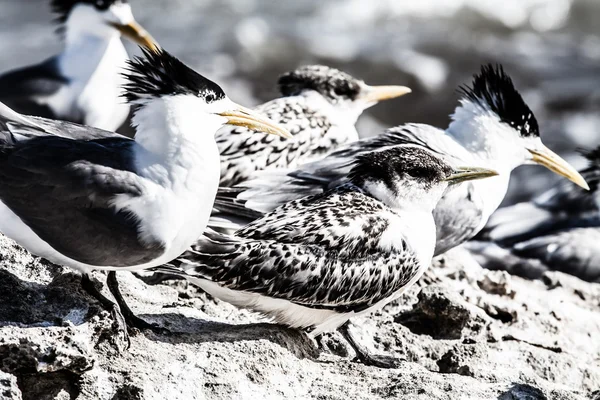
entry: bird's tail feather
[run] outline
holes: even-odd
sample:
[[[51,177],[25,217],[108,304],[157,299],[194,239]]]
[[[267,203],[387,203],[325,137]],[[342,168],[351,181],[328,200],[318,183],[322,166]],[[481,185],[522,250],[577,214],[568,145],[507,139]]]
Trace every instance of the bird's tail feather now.
[[[0,120],[3,124],[7,124],[14,123],[26,126],[43,130],[43,128],[37,124],[31,119],[15,111],[0,101]]]
[[[552,219],[552,214],[546,210],[538,207],[531,203],[523,203],[497,210],[490,218],[486,226],[477,237],[477,239],[484,240],[489,240],[504,244],[511,244],[522,240],[537,234],[541,232],[548,221]]]
[[[213,271],[228,263],[229,260],[238,256],[237,251],[242,243],[242,239],[227,234],[215,231],[209,228],[205,232],[192,247],[179,257],[167,264],[151,269],[152,272],[159,272],[179,275],[184,277],[188,276],[197,277],[205,277],[203,272],[207,272],[207,279],[210,275],[209,270]]]

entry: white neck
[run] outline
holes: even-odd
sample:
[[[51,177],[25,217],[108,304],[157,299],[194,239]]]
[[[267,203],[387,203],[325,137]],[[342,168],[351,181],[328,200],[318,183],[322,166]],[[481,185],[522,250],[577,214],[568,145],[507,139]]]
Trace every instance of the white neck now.
[[[481,161],[482,165],[477,166],[494,168],[502,174],[509,174],[512,170],[526,161],[522,140],[514,130],[506,124],[501,122],[499,118],[495,113],[469,101],[463,100],[452,116],[452,121],[446,132],[471,153],[476,161]]]
[[[391,208],[398,211],[419,212],[423,212],[431,214],[436,205],[441,198],[447,186],[446,184],[439,184],[434,186],[426,192],[420,188],[417,187],[410,182],[397,183],[398,190],[394,192],[386,185],[381,182],[376,183],[367,181],[364,185],[364,189],[371,195]]]
[[[142,180],[146,197],[126,198],[116,205],[126,208],[139,217],[141,222],[140,233],[142,240],[146,237],[160,240],[167,245],[166,253],[155,263],[163,263],[178,256],[190,246],[203,232],[208,222],[219,183],[219,153],[214,136],[216,131],[224,122],[224,118],[211,115],[200,110],[201,104],[195,96],[173,96],[164,98],[150,100],[136,112],[133,121],[138,130],[135,137],[134,160],[136,173]]]
[[[340,126],[354,126],[364,109],[361,105],[349,101],[336,104],[333,104],[322,95],[316,91],[312,90],[303,90],[299,96],[304,97],[310,108],[321,113],[327,117],[330,123]]]
[[[167,163],[181,155],[182,151],[198,152],[202,153],[207,144],[215,143],[215,133],[224,124],[225,118],[210,114],[201,111],[198,99],[190,95],[181,95],[179,96],[171,96],[149,100],[137,110],[133,118],[133,124],[136,128],[135,141],[149,154],[156,158],[156,162]]]

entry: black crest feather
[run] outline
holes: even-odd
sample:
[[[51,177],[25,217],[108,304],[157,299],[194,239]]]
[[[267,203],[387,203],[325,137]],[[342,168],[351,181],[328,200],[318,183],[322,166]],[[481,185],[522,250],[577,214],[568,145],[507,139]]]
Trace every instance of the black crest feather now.
[[[538,123],[533,113],[525,102],[520,94],[515,88],[511,78],[507,75],[501,65],[494,66],[489,64],[482,66],[479,74],[474,75],[472,86],[462,86],[459,91],[469,100],[482,106],[490,109],[498,115],[501,121],[506,123],[518,130],[521,136],[526,137],[532,137],[539,136],[539,128]]]
[[[203,98],[208,103],[223,99],[225,94],[219,85],[196,72],[166,51],[162,49],[155,51],[141,48],[144,57],[136,57],[128,62],[127,77],[128,83],[124,85],[126,91],[124,97],[131,103],[136,103],[143,100],[170,95],[183,95],[188,94]]]
[[[356,162],[349,175],[350,180],[361,187],[365,182],[381,181],[391,189],[395,190],[394,182],[400,179],[412,179],[423,184],[428,187],[450,176],[453,171],[452,167],[431,153],[421,148],[414,146],[399,145],[380,151],[374,151],[357,156]]]
[[[304,90],[312,90],[316,91],[330,100],[347,99],[353,100],[357,98],[361,90],[361,81],[344,72],[338,70],[327,66],[317,65],[311,65],[302,67],[290,72],[281,75],[278,81],[279,88],[282,95],[287,96],[297,95]]]
[[[74,6],[78,4],[87,4],[93,6],[100,11],[106,10],[114,4],[119,3],[127,3],[127,0],[51,0],[51,7],[53,11],[57,14],[57,21],[62,24],[66,21],[70,13]]]
[[[579,152],[581,154],[589,161],[590,165],[594,165],[598,167],[600,167],[600,146],[599,146],[592,150],[588,150],[580,149]]]

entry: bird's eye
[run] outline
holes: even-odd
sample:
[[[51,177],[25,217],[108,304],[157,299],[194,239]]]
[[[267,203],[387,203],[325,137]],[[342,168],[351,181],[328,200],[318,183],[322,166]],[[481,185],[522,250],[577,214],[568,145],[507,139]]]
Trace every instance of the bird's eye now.
[[[205,96],[205,100],[207,103],[211,103],[215,101],[215,95],[213,94],[208,94]]]
[[[334,93],[339,96],[343,96],[346,95],[346,91],[345,88],[341,87],[335,87],[334,89]]]
[[[109,8],[109,2],[106,0],[96,0],[94,3],[95,7],[100,10],[105,10]]]

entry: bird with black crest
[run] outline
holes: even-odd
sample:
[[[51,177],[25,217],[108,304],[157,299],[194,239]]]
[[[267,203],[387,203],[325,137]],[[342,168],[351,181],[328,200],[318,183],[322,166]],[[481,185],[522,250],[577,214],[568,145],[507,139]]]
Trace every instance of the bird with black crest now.
[[[113,131],[119,128],[126,120],[130,111],[129,105],[121,100],[122,86],[126,81],[122,74],[129,57],[121,40],[121,36],[127,37],[136,43],[149,49],[156,50],[158,45],[145,29],[136,22],[127,0],[51,0],[51,7],[58,16],[59,31],[64,41],[64,48],[62,52],[38,64],[7,72],[0,76],[0,101],[7,105],[19,113],[69,121]]]
[[[129,62],[125,96],[134,109],[135,138],[131,139],[114,133],[72,123],[22,115],[0,103],[0,231],[36,255],[82,272],[84,286],[108,308],[115,310],[114,304],[96,291],[88,276],[92,270],[109,270],[109,287],[121,307],[122,314],[129,327],[152,327],[133,315],[120,295],[115,272],[141,270],[166,263],[182,254],[205,231],[220,178],[219,153],[215,138],[216,131],[224,125],[233,125],[288,137],[289,133],[266,118],[231,101],[217,84],[195,72],[165,50],[143,50],[144,56]]]

